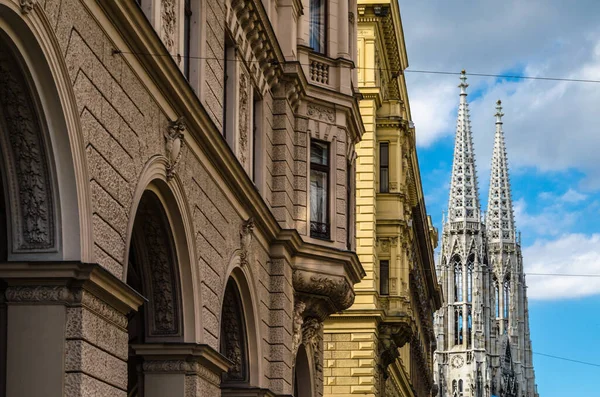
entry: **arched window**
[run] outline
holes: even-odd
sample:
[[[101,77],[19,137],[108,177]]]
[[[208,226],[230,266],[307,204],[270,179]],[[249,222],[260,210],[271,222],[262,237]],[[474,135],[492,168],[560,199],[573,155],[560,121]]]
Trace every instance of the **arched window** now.
[[[463,381],[461,378],[458,383],[458,392],[459,397],[463,397]]]
[[[128,256],[127,285],[149,299],[136,312],[130,314],[128,324],[129,344],[127,396],[144,397],[144,375],[140,371],[141,358],[133,346],[156,342],[182,342],[183,328],[176,249],[168,217],[159,197],[153,191],[147,190],[141,197],[135,218]]]
[[[462,345],[464,340],[463,337],[463,315],[462,310],[459,310],[458,321],[458,344]]]
[[[230,278],[226,287],[222,310],[221,323],[220,352],[232,362],[232,365],[227,373],[223,374],[222,383],[234,383],[247,382],[249,379],[248,372],[246,327],[245,323],[242,303],[238,286],[234,280]]]
[[[455,302],[463,302],[463,282],[462,265],[459,258],[455,256],[454,261],[454,288]]]
[[[503,289],[504,298],[503,305],[504,319],[508,320],[509,316],[510,293],[510,279],[511,278],[507,277],[504,282]]]
[[[467,319],[467,343],[468,347],[471,347],[472,343],[472,317],[471,308],[469,307],[466,309],[468,310]]]
[[[472,254],[468,257],[467,264],[467,300],[468,302],[472,302],[473,289],[473,282],[474,260],[474,255]]]
[[[458,397],[458,389],[457,382],[458,381],[454,380],[452,382],[452,397]]]
[[[496,318],[499,318],[500,316],[500,308],[499,303],[500,305],[500,300],[499,285],[497,280],[494,280],[495,300],[495,308]]]
[[[454,344],[457,345],[459,344],[459,309],[460,308],[456,307],[454,309],[454,335],[455,339],[454,340]]]

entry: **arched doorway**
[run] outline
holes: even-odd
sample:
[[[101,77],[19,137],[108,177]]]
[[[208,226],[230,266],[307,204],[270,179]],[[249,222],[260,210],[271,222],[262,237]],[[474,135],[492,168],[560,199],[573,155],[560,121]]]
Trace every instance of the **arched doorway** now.
[[[301,344],[298,349],[294,370],[294,397],[313,397],[313,381],[311,376],[310,365],[307,352],[304,344]]]
[[[224,296],[222,309],[221,320],[220,353],[233,363],[228,372],[222,374],[221,389],[234,388],[242,388],[248,386],[250,378],[248,356],[248,342],[246,324],[243,305],[239,288],[235,280],[231,276],[227,283]]]
[[[177,263],[177,254],[168,218],[161,200],[154,191],[148,190],[142,194],[135,218],[128,256],[127,284],[148,299],[137,312],[130,316],[128,325],[129,343],[128,372],[128,396],[144,397],[144,375],[142,369],[142,358],[136,354],[136,346],[152,343],[182,342],[183,338],[183,328],[179,277]]]

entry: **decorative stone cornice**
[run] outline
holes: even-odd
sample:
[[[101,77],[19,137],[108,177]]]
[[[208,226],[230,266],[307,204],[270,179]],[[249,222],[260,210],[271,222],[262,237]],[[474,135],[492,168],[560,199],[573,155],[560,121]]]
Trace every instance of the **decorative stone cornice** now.
[[[176,373],[195,374],[217,386],[220,385],[222,373],[228,370],[232,363],[211,347],[205,344],[185,343],[175,343],[163,344],[154,343],[148,344],[131,345],[137,355],[144,358],[143,367],[144,373]]]
[[[123,282],[96,264],[85,264],[74,262],[60,263],[5,263],[0,269],[0,278],[4,280],[7,286],[4,293],[7,304],[25,304],[82,306],[92,311],[104,319],[124,329],[127,325],[127,319],[124,315],[132,310],[136,310],[143,302],[143,298]]]
[[[265,9],[261,1],[251,0],[231,0],[231,7],[226,1],[226,25],[232,34],[243,61],[250,61],[248,69],[252,74],[260,91],[264,93],[267,87],[273,87],[284,72],[280,66],[284,59],[283,55]]]

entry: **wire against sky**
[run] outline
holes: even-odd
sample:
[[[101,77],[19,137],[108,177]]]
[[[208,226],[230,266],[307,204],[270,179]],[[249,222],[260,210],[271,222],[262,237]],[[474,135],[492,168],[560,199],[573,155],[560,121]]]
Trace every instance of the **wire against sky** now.
[[[466,73],[470,77],[489,77],[509,79],[534,80],[585,83],[600,83],[600,80],[588,79],[581,79],[539,76],[515,75],[509,75],[486,73]],[[413,69],[399,70],[383,68],[375,68],[339,65],[337,67],[346,67],[351,69],[370,70],[390,71],[394,74],[410,73],[421,74],[454,75],[461,75],[461,72],[434,70],[423,70]],[[132,52],[117,50],[113,50],[113,55],[122,54],[140,55],[144,56],[163,57],[185,58],[185,56],[178,54],[168,54],[170,53],[161,54],[137,52]],[[254,63],[258,63],[261,61],[249,61],[238,59],[227,59],[215,57],[209,57],[189,56],[186,58],[203,60],[211,60],[233,62]],[[267,61],[274,65],[280,63],[276,60]],[[296,63],[305,66],[311,66],[308,64]]]

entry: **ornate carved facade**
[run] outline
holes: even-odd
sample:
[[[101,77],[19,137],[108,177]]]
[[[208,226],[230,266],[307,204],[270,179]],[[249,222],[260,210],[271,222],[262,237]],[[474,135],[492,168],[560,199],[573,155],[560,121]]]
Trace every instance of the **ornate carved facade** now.
[[[356,5],[355,1],[261,0],[140,0],[112,1],[56,0],[0,0],[0,357],[0,396],[84,396],[93,393],[110,396],[276,396],[316,397],[323,395],[324,351],[323,322],[330,314],[347,309],[355,300],[354,285],[366,275],[355,252],[355,146],[363,134],[356,70]]]
[[[437,234],[426,212],[419,172],[415,143],[415,129],[412,122],[403,71],[408,66],[398,3],[394,1],[373,3],[359,1],[357,18],[358,28],[357,42],[359,87],[363,96],[360,105],[366,133],[357,147],[357,224],[357,252],[368,276],[356,287],[355,305],[341,314],[332,316],[325,323],[325,395],[333,397],[358,394],[369,396],[408,396],[429,397],[433,391],[432,355],[435,344],[433,329],[433,313],[441,304],[442,298],[435,271],[433,249],[437,243]]]
[[[499,100],[497,105],[495,142],[493,152],[487,214],[484,223],[481,216],[472,134],[470,126],[466,77],[464,70],[461,76],[459,105],[448,213],[443,225],[442,246],[438,273],[446,301],[435,317],[437,348],[435,356],[435,377],[441,397],[491,397],[538,397],[533,367],[527,299],[520,242],[516,234],[506,152],[502,127],[502,108]]]

